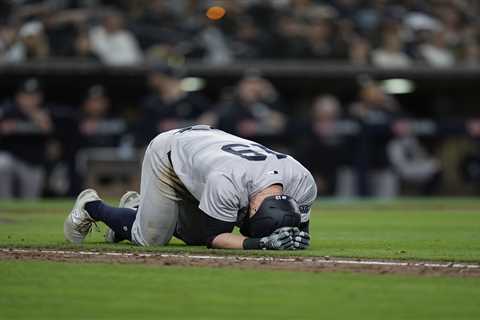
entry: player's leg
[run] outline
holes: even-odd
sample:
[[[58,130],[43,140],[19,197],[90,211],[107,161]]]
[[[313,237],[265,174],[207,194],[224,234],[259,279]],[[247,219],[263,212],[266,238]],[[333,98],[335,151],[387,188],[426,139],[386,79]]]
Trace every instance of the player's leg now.
[[[64,234],[66,239],[74,243],[81,243],[90,231],[93,223],[97,221],[104,221],[112,230],[116,230],[119,234],[127,239],[130,237],[131,227],[135,218],[136,211],[128,208],[117,208],[109,206],[102,201],[94,189],[86,189],[79,194],[73,208],[67,217],[64,223]]]
[[[104,222],[110,229],[114,233],[116,242],[124,240],[131,240],[131,232],[133,223],[135,220],[137,212],[135,209],[131,208],[119,207],[119,208],[110,206],[99,200],[92,201],[85,204],[85,209],[93,220]]]
[[[192,201],[181,201],[179,204],[179,215],[175,233],[175,236],[183,241],[188,245],[206,245],[205,241],[208,236],[208,225],[206,224],[205,213],[201,211],[198,207],[198,201],[194,200]]]
[[[175,232],[175,236],[183,241],[189,245],[202,245],[204,237],[203,234],[202,222],[200,219],[202,213],[198,207],[198,202],[196,203],[192,201],[181,201],[179,204],[179,213],[178,220]]]
[[[178,214],[178,207],[176,201],[166,196],[170,194],[175,194],[165,182],[167,179],[163,173],[160,179],[153,171],[153,167],[162,167],[165,163],[153,163],[151,150],[147,149],[142,167],[141,186],[141,193],[138,210],[123,207],[118,208],[110,206],[103,202],[93,190],[86,190],[79,195],[75,206],[65,223],[65,235],[68,240],[73,239],[73,242],[81,242],[90,229],[92,222],[102,221],[111,229],[110,236],[115,241],[129,240],[141,246],[166,244],[172,236]],[[74,230],[76,225],[84,224],[85,228],[79,232]],[[75,211],[79,217],[75,219]]]
[[[171,136],[167,133],[159,136],[150,144],[146,151],[142,167],[140,195],[140,202],[135,221],[132,227],[132,241],[137,244],[144,246],[153,245],[166,245],[172,236],[177,222],[179,208],[179,201],[181,200],[178,195],[176,186],[178,182],[168,156],[168,151],[170,151],[170,140]]]
[[[120,201],[118,209],[110,207],[102,203],[98,203],[93,207],[91,216],[107,224],[111,228],[107,232],[106,241],[115,242],[127,239],[142,246],[153,245],[164,245],[171,239],[178,215],[178,200],[177,191],[178,179],[174,173],[168,155],[172,134],[167,132],[154,139],[146,151],[142,166],[141,181],[141,195],[134,192],[127,192]],[[91,206],[87,205],[87,212]]]
[[[168,243],[173,235],[178,217],[178,204],[177,202],[165,197],[159,192],[153,181],[147,190],[141,194],[140,205],[137,212],[137,215],[132,227],[132,242],[141,246],[158,245],[164,245]]]
[[[79,195],[73,209],[65,221],[64,228],[65,237],[75,243],[81,243],[88,233],[93,222],[102,221],[112,230],[117,241],[127,239],[139,245],[162,245],[167,243],[172,236],[178,214],[176,191],[173,186],[177,184],[174,172],[168,157],[170,149],[171,133],[159,135],[147,149],[142,166],[141,187],[141,196],[138,211],[130,208],[118,208],[112,207],[102,202],[94,190],[88,189]]]
[[[135,210],[135,214],[138,209],[140,201],[140,195],[138,192],[134,191],[127,191],[121,198],[118,205],[119,208],[129,208]],[[119,242],[126,239],[127,238],[122,238],[121,235],[116,236],[115,231],[108,227],[105,234],[105,238],[106,242],[110,243],[114,243]]]

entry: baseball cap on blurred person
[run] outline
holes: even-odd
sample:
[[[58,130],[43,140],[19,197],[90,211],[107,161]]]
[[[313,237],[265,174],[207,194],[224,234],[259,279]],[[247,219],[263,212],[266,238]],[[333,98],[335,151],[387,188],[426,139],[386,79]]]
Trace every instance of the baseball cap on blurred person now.
[[[184,72],[182,68],[162,63],[155,63],[157,64],[152,64],[150,68],[150,73],[153,74],[160,74],[168,77],[175,78],[181,78],[184,74]]]
[[[39,81],[35,78],[30,78],[26,80],[26,81],[22,83],[18,89],[18,92],[30,94],[42,93],[42,89]]]
[[[106,91],[104,87],[104,86],[97,84],[92,86],[87,90],[86,100],[87,99],[89,99],[101,97],[105,97],[106,95]]]
[[[107,94],[106,89],[101,85],[97,84],[88,88],[83,104],[83,110],[88,117],[99,118],[105,116],[110,108],[110,100]]]
[[[430,31],[439,31],[443,28],[440,22],[432,17],[422,13],[415,12],[408,15],[404,20],[404,24],[411,29],[417,31],[423,30]]]
[[[35,36],[43,32],[43,25],[41,22],[37,21],[26,22],[20,29],[19,32],[19,36],[23,38],[26,37]]]
[[[243,74],[243,79],[259,79],[263,78],[263,74],[262,74],[261,70],[254,68],[248,68]]]

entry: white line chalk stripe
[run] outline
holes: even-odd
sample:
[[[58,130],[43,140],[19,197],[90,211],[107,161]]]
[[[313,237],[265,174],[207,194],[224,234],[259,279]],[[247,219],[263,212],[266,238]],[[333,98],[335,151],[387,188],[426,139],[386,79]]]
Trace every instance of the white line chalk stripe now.
[[[104,256],[127,257],[131,256],[148,258],[149,257],[176,258],[203,260],[257,261],[272,262],[289,262],[298,263],[307,262],[320,265],[331,264],[365,265],[372,266],[414,267],[445,268],[472,269],[480,269],[480,264],[453,263],[411,262],[369,260],[317,257],[319,258],[304,257],[293,258],[271,257],[232,256],[208,255],[174,254],[164,253],[134,253],[112,252],[86,251],[41,250],[21,249],[8,249],[2,248],[0,251],[7,253],[25,253],[29,254],[38,253],[57,255],[96,256]]]

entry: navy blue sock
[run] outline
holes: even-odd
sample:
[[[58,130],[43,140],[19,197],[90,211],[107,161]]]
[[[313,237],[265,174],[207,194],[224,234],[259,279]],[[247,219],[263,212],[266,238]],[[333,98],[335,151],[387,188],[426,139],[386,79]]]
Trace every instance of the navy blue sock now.
[[[96,221],[102,221],[115,232],[115,237],[117,241],[127,240],[131,240],[131,228],[135,219],[136,215],[136,210],[128,208],[122,208],[112,207],[106,204],[101,201],[97,200],[86,203],[85,209],[91,217]]]

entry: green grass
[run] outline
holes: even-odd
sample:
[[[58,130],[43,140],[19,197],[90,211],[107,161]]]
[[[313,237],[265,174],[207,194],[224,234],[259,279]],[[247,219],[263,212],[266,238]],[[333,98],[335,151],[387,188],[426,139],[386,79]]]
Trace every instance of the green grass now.
[[[140,265],[77,264],[68,263],[0,261],[0,318],[5,319],[194,319],[356,319],[407,319],[411,320],[420,319],[480,319],[480,278],[454,278],[365,275],[337,273],[299,273],[278,271],[273,272],[231,269],[160,267]]]
[[[257,270],[244,270],[233,268],[194,268],[125,264],[75,263],[0,260],[0,319],[230,319],[410,319],[480,319],[480,278],[382,275],[345,273],[322,273]],[[300,252],[253,252],[210,250],[199,247],[186,247],[177,240],[167,247],[140,248],[124,243],[113,245],[102,243],[102,233],[94,232],[81,247],[68,244],[63,240],[63,221],[73,201],[0,202],[0,247],[135,251],[156,251],[237,254],[334,256],[367,258],[466,261],[480,262],[480,199],[444,199],[424,200],[408,199],[391,202],[359,201],[348,202],[320,200],[313,210],[311,230],[313,238],[311,249]]]
[[[318,202],[313,211],[311,221],[312,244],[310,250],[290,252],[267,252],[272,255],[297,255],[397,259],[462,261],[480,262],[480,200],[472,199],[449,199],[417,200],[413,199],[390,202],[360,201],[342,202],[324,200]],[[0,202],[0,247],[33,247],[69,249],[78,247],[66,243],[63,238],[63,220],[72,205],[72,201],[44,201],[42,202]],[[232,251],[210,250],[200,247],[185,247],[177,240],[167,247],[140,248],[125,243],[113,245],[103,243],[103,233],[94,232],[81,248],[89,250],[150,251],[228,253]],[[265,251],[253,252],[234,251],[237,254],[265,254]]]

